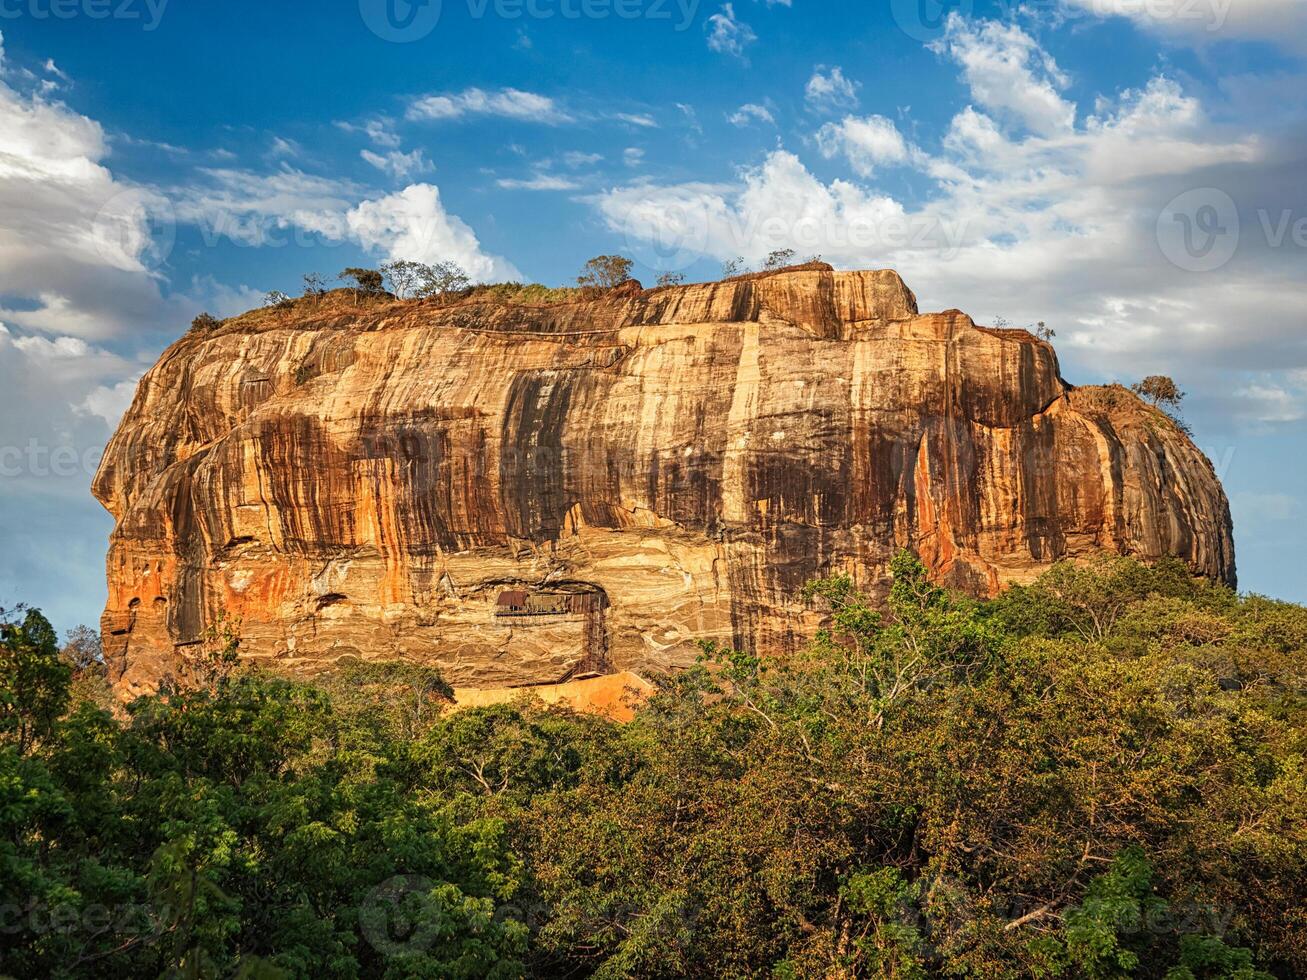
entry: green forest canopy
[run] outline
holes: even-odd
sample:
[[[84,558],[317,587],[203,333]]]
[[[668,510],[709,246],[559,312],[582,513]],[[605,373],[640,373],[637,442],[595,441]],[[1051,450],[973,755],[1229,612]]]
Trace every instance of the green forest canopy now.
[[[120,718],[103,709],[102,680],[60,660],[53,629],[34,611],[0,629],[0,976],[468,977],[1104,977],[1235,978],[1307,976],[1307,811],[1303,677],[1307,610],[1193,580],[1181,563],[1106,559],[1091,567],[1062,566],[987,603],[952,596],[931,585],[914,557],[899,555],[887,608],[877,611],[842,578],[810,584],[807,599],[830,607],[831,623],[802,654],[783,660],[709,647],[702,666],[670,678],[626,726],[522,702],[441,715],[439,678],[415,666],[357,666],[310,685],[251,671],[220,672],[214,685],[139,700]]]

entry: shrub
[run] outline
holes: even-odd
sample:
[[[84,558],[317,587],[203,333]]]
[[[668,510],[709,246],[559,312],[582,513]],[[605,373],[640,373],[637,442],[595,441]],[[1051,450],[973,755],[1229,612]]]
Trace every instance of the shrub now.
[[[350,266],[338,274],[338,280],[354,283],[354,290],[356,301],[364,296],[375,296],[384,292],[382,272],[376,270]]]
[[[458,265],[450,260],[427,265],[420,266],[416,294],[420,297],[435,297],[443,299],[454,294],[465,291],[471,284],[470,276]]]
[[[190,330],[194,333],[207,333],[212,331],[220,325],[221,321],[207,312],[202,312],[193,319]]]
[[[586,262],[581,275],[577,277],[578,284],[583,287],[604,288],[612,288],[631,279],[630,271],[633,265],[632,260],[620,255],[601,255],[591,259]]]
[[[1132,391],[1146,399],[1155,407],[1177,408],[1185,395],[1170,377],[1161,375],[1151,375],[1130,386]]]

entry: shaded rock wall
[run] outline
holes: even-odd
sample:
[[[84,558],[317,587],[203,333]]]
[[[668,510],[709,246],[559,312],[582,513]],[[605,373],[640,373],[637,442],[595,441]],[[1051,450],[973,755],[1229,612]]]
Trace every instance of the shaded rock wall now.
[[[654,290],[546,307],[395,302],[356,309],[339,298],[281,315],[263,310],[175,343],[146,375],[105,456],[93,490],[116,519],[108,560],[109,597],[101,627],[122,696],[151,689],[222,609],[242,618],[243,652],[307,671],[346,655],[438,662],[451,682],[480,688],[557,682],[589,673],[670,668],[692,662],[700,637],[746,646],[790,644],[816,623],[795,595],[809,577],[845,570],[870,591],[883,588],[888,558],[903,545],[916,549],[941,581],[980,594],[1033,577],[1054,560],[1107,550],[1147,558],[1176,553],[1201,574],[1234,582],[1229,507],[1209,462],[1172,423],[1121,388],[1072,388],[1060,379],[1054,349],[1023,331],[979,328],[960,311],[918,315],[914,297],[894,272],[793,271],[762,278]],[[603,597],[556,613],[505,617],[498,600],[507,591],[562,591]]]

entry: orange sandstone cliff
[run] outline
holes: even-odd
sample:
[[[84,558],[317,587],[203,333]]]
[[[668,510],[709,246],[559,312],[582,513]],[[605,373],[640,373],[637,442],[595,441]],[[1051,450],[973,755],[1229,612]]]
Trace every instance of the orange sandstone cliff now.
[[[1072,387],[1061,379],[1054,349],[1024,331],[982,328],[958,311],[918,315],[914,296],[893,271],[838,272],[809,268],[709,284],[613,292],[596,299],[536,307],[484,301],[355,303],[340,293],[284,311],[260,310],[175,342],[145,376],[103,459],[93,490],[116,520],[107,561],[109,596],[101,628],[119,695],[151,691],[221,612],[241,618],[244,654],[295,672],[317,670],[345,656],[437,663],[452,683],[480,689],[558,682],[592,674],[669,669],[692,662],[702,637],[746,647],[787,648],[809,633],[818,616],[797,594],[808,578],[844,571],[873,593],[884,588],[888,559],[902,546],[915,549],[941,582],[981,595],[1032,578],[1054,561],[1106,551],[1148,558],[1178,554],[1199,574],[1234,583],[1229,506],[1210,463],[1172,422],[1121,388]]]

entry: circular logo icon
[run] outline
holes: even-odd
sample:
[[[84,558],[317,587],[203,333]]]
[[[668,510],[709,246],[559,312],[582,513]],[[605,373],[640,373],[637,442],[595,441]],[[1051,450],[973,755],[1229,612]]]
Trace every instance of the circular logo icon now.
[[[442,0],[359,0],[359,12],[370,31],[383,40],[398,43],[408,43],[423,39],[435,29],[441,17]]]
[[[1240,238],[1240,219],[1237,207],[1230,195],[1220,189],[1208,187],[1186,191],[1173,198],[1162,210],[1157,219],[1156,238],[1163,254],[1175,267],[1192,272],[1208,272],[1222,267],[1234,256]]]
[[[429,914],[427,897],[435,883],[422,875],[399,875],[388,879],[369,893],[360,907],[359,918],[362,934],[369,944],[381,954],[388,957],[427,950],[437,940],[439,929],[438,917]]]
[[[699,201],[680,201],[672,202],[642,201],[629,207],[621,222],[625,237],[626,251],[648,267],[661,272],[677,271],[686,268],[705,253],[709,237],[710,212],[705,202]]]
[[[954,12],[965,18],[972,13],[973,0],[891,0],[891,13],[896,24],[906,35],[922,43],[928,43],[941,37],[945,32],[948,17]]]
[[[121,192],[108,199],[97,213],[92,223],[92,239],[98,253],[110,265],[126,271],[138,271],[142,268],[154,268],[165,262],[176,241],[176,224],[175,215],[170,201],[154,192],[133,188]]]

